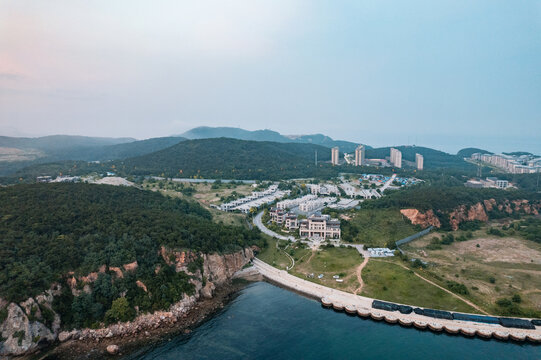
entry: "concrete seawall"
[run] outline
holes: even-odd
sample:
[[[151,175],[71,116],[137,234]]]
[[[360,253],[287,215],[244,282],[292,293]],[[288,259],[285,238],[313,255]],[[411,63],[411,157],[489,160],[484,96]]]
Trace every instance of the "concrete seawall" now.
[[[466,321],[438,319],[413,313],[405,314],[372,308],[372,303],[374,299],[356,295],[310,282],[289,274],[285,271],[277,269],[256,258],[253,263],[255,267],[265,279],[270,282],[289,289],[301,294],[321,301],[323,306],[339,311],[347,310],[350,315],[356,312],[358,316],[392,324],[398,324],[405,327],[414,327],[418,329],[425,329],[436,332],[443,332],[470,337],[477,336],[484,339],[494,338],[500,340],[529,341],[533,343],[541,343],[541,328],[527,329],[506,328],[498,324],[489,324]]]

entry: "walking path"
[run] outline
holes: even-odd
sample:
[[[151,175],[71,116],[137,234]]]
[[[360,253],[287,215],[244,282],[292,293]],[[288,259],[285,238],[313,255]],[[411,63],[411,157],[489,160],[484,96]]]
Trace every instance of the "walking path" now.
[[[460,333],[466,336],[473,336],[477,335],[484,338],[489,338],[493,337],[504,340],[511,338],[518,341],[529,340],[533,342],[541,342],[541,326],[533,330],[527,329],[506,328],[498,324],[489,324],[466,321],[441,319],[423,316],[413,313],[405,314],[395,311],[388,311],[372,308],[373,299],[326,287],[291,275],[285,271],[277,269],[256,258],[253,261],[255,267],[263,277],[272,282],[321,301],[323,305],[331,306],[337,310],[345,310],[349,313],[356,313],[361,316],[365,317],[369,316],[376,320],[384,320],[390,323],[399,323],[404,326],[414,326],[420,329],[428,328],[433,331],[445,331],[456,334]]]
[[[361,274],[363,269],[367,264],[369,260],[369,257],[365,257],[364,260],[359,266],[356,271],[357,278],[360,285],[354,292],[355,296],[356,295],[361,292],[364,285],[364,283]]]
[[[415,275],[426,282],[446,292],[462,301],[476,310],[486,315],[490,315],[490,314],[476,305],[470,301],[460,296],[441,286],[415,272],[414,273]],[[385,262],[389,263],[394,264],[403,268],[409,271],[412,270],[401,264],[395,263],[389,261],[381,260],[376,260],[379,261]]]

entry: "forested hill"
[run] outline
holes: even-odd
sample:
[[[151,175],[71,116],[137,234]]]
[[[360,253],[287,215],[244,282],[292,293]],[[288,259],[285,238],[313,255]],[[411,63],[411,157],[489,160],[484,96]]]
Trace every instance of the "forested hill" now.
[[[451,211],[463,205],[470,206],[483,200],[494,199],[498,202],[509,200],[526,199],[532,201],[537,201],[541,200],[541,194],[533,192],[516,190],[503,191],[500,189],[493,189],[489,188],[481,189],[467,188],[462,185],[454,186],[446,186],[439,184],[437,186],[429,185],[420,185],[392,192],[381,198],[367,203],[369,207],[388,208],[414,208],[422,211],[431,210]]]
[[[303,177],[320,175],[328,173],[331,166],[320,164],[316,167],[314,161],[316,150],[319,161],[330,161],[330,149],[322,146],[306,144],[248,141],[226,138],[216,138],[184,141],[178,144],[163,150],[142,156],[128,159],[116,163],[117,170],[122,173],[136,175],[161,175],[169,177],[188,177],[199,176],[205,178],[244,179],[259,179],[276,180],[297,177]]]
[[[166,279],[154,274],[157,265],[167,268],[158,254],[160,246],[179,249],[189,249],[206,253],[235,251],[253,244],[262,245],[262,239],[258,231],[214,223],[209,212],[196,203],[174,198],[165,197],[160,194],[133,188],[102,185],[59,183],[61,184],[46,184],[20,185],[0,188],[0,297],[12,301],[20,301],[44,291],[70,271],[75,271],[76,275],[85,275],[98,269],[101,265],[118,266],[136,261],[139,265],[136,276],[150,287],[161,286],[157,281],[166,282],[175,278],[174,272]],[[168,299],[171,303],[179,299]]]
[[[466,169],[475,167],[473,165],[464,161],[463,157],[424,147],[416,146],[395,146],[395,148],[402,152],[403,167],[405,167],[404,161],[415,162],[415,158],[416,152],[424,156],[424,169],[445,168]],[[382,158],[389,157],[390,151],[390,147],[383,147],[385,148],[366,149],[366,158]]]

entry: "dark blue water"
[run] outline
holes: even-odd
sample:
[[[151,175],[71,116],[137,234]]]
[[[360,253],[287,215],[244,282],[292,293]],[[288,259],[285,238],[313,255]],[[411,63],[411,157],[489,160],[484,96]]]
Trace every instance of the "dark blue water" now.
[[[467,338],[403,328],[399,326],[366,320],[322,308],[320,303],[260,281],[244,289],[234,301],[221,312],[188,335],[180,335],[169,341],[143,349],[124,359],[349,359],[473,359],[477,360],[486,359],[541,359],[541,346]]]

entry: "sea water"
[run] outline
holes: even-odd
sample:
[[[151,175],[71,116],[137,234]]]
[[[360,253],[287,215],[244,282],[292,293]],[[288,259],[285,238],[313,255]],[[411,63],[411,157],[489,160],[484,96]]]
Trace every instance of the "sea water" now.
[[[123,359],[333,359],[436,359],[440,360],[455,359],[511,359],[515,360],[530,359],[541,360],[541,345],[525,343],[504,342],[422,331],[351,316],[323,308],[318,302],[264,282],[257,282],[243,289],[233,301],[216,315],[187,335],[179,335],[154,345],[139,350]]]

